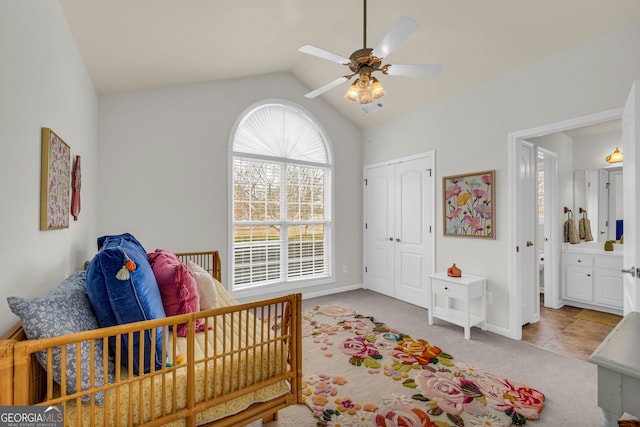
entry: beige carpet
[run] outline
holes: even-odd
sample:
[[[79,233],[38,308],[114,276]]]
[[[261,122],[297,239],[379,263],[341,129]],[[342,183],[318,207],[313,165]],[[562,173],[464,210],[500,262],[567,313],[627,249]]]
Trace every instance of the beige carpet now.
[[[470,365],[440,346],[430,337],[414,337],[385,322],[383,318],[355,312],[350,306],[338,304],[325,304],[303,312],[303,339],[304,357],[303,398],[319,420],[327,425],[432,425],[449,426],[522,425],[528,420],[537,420],[544,405],[544,396],[541,392],[515,380],[500,377],[499,373],[488,372],[480,366]]]
[[[587,309],[582,309],[576,316],[576,318],[603,324],[610,326],[615,326],[622,320],[622,316],[617,315],[604,312]]]
[[[328,304],[350,305],[358,312],[371,314],[415,337],[429,337],[434,343],[467,362],[499,374],[504,377],[512,378],[536,388],[545,393],[545,407],[538,420],[526,424],[532,427],[600,427],[604,418],[597,404],[597,370],[595,365],[553,353],[527,343],[511,339],[472,327],[471,340],[464,340],[462,328],[436,319],[433,326],[427,324],[427,310],[370,291],[358,290],[303,301],[303,309],[309,309],[317,305]],[[306,427],[316,426],[316,420],[306,405],[296,405],[280,411],[279,420],[266,425],[270,427]],[[303,370],[308,371],[305,363]]]

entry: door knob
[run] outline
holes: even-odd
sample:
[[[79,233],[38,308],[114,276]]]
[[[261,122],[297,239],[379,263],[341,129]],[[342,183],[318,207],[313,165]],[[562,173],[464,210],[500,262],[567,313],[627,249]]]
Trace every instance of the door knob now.
[[[396,242],[400,242],[400,239],[398,238],[396,238]]]
[[[638,275],[640,268],[636,269],[636,268],[632,266],[631,268],[627,269],[622,269],[621,272],[624,273],[628,273],[632,275],[632,277],[636,277],[636,275]]]
[[[389,241],[393,241],[393,237],[389,237],[388,239]]]
[[[527,247],[533,246],[534,244],[533,242],[529,241],[527,241],[526,244]]]

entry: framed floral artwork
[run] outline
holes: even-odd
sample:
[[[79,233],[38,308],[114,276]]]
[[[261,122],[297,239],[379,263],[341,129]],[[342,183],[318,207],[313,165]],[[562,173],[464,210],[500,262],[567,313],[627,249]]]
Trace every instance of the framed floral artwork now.
[[[482,172],[443,177],[443,214],[444,236],[476,237],[495,239],[495,210],[494,201],[495,187],[494,183],[495,170]]]
[[[69,224],[70,193],[71,177],[71,162],[70,147],[57,135],[50,128],[42,128],[41,192],[40,225],[41,230],[68,228]]]

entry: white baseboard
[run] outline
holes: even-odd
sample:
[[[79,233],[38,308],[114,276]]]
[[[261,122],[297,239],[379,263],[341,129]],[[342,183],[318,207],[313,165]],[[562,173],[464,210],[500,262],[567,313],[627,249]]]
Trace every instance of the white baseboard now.
[[[487,323],[486,324],[486,330],[490,332],[505,336],[505,337],[513,339],[514,337],[511,335],[510,330],[493,324]]]
[[[360,289],[364,288],[363,284],[356,284],[352,285],[338,287],[310,292],[306,292],[302,291],[302,298],[307,299],[324,296],[330,295],[338,293]]]

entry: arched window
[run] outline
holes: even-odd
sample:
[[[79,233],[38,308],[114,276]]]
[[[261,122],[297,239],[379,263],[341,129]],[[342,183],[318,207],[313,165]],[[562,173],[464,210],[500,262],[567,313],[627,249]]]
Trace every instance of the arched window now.
[[[238,119],[231,135],[230,165],[232,170],[231,189],[231,225],[233,238],[230,244],[232,290],[241,291],[261,286],[278,287],[293,287],[324,282],[333,277],[332,167],[330,149],[327,137],[313,117],[299,106],[279,100],[259,103],[246,110]]]

